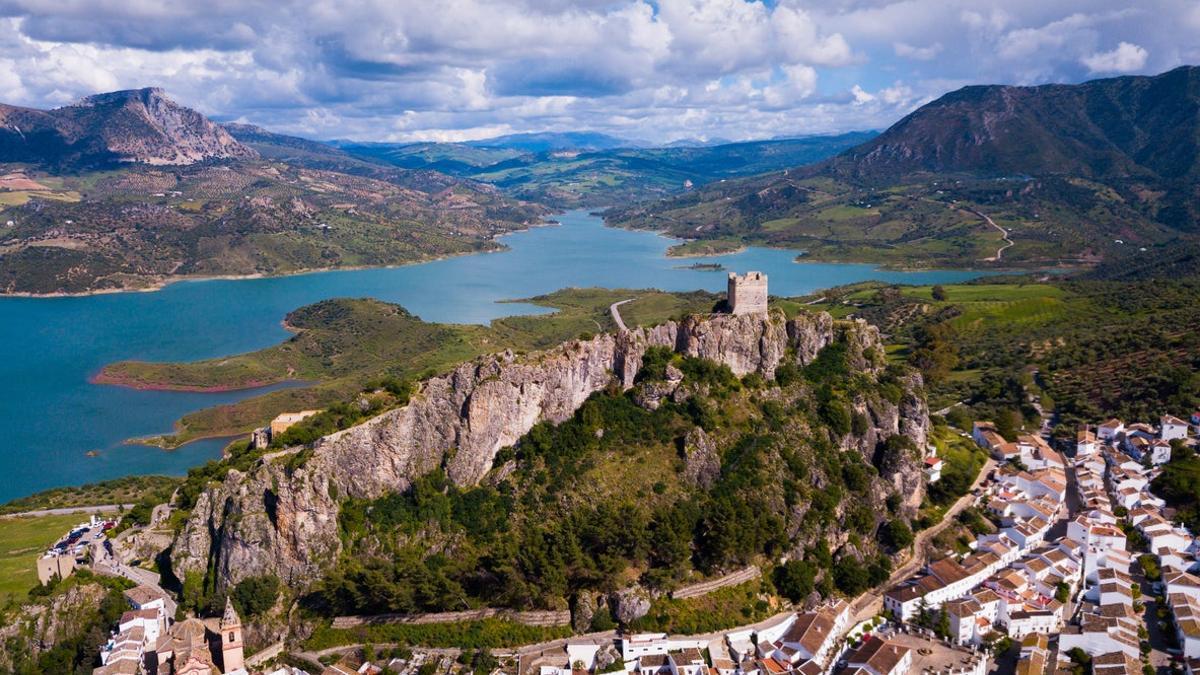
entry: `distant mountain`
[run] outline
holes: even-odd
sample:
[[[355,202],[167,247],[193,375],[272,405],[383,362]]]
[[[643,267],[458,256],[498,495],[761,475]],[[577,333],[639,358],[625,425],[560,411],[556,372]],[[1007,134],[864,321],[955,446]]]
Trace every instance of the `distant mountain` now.
[[[751,175],[820,161],[873,137],[876,132],[853,132],[841,135],[696,146],[688,145],[642,148],[622,147],[604,150],[549,150],[530,153],[509,147],[482,147],[472,144],[455,143],[379,144],[339,144],[342,149],[356,156],[409,169],[426,169],[490,183],[521,197],[562,208],[606,206],[678,194],[709,182]]]
[[[1072,85],[964,87],[919,108],[879,135],[822,162],[788,172],[716,184],[654,204],[626,205],[607,214],[611,222],[626,226],[668,230],[678,236],[736,245],[748,242],[803,248],[810,258],[867,260],[905,265],[944,265],[1090,263],[1120,254],[1124,245],[1144,247],[1200,231],[1200,67],[1183,67],[1155,76],[1116,77]]]
[[[550,132],[514,134],[467,142],[463,145],[479,148],[505,148],[534,153],[562,150],[608,150],[612,149],[645,147],[650,144],[645,142],[620,138],[597,132],[582,131],[584,132]]]
[[[272,132],[252,124],[236,123],[227,123],[222,126],[233,138],[256,151],[264,158],[279,158],[295,155],[345,158],[351,156],[334,145],[293,136]]]
[[[156,165],[186,165],[213,159],[244,159],[258,156],[253,150],[238,142],[224,129],[196,111],[173,102],[158,87],[91,95],[70,106],[46,111],[0,104],[0,162],[23,162],[59,168],[76,168],[118,163],[138,163]]]
[[[1184,66],[1154,77],[1128,76],[1091,81],[1076,85],[1012,86],[970,86],[951,92],[911,113],[876,138],[843,154],[831,164],[835,171],[857,176],[891,178],[917,172],[966,172],[995,175],[1068,175],[1099,179],[1195,179],[1200,176],[1200,67]]]

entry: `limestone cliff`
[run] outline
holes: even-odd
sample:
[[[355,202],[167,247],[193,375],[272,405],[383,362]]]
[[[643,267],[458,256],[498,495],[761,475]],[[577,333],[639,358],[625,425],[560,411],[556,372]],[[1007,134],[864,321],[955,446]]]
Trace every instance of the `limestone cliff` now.
[[[855,369],[874,370],[883,365],[877,332],[863,323],[835,323],[828,314],[803,315],[790,320],[777,312],[768,316],[707,316],[569,342],[547,351],[521,356],[508,352],[478,358],[424,383],[408,405],[319,440],[299,458],[293,453],[266,458],[245,473],[233,471],[201,496],[172,549],[172,568],[180,578],[208,575],[218,589],[251,575],[273,572],[289,585],[301,588],[314,579],[340,552],[337,521],[340,501],[348,497],[373,498],[408,488],[411,479],[440,467],[456,485],[476,485],[492,468],[498,450],[515,443],[539,421],[560,422],[570,417],[590,395],[611,385],[631,388],[649,346],[667,346],[679,353],[721,362],[740,376],[754,371],[770,379],[786,358],[806,365],[832,340],[844,341]],[[884,412],[873,426],[880,434],[912,432],[923,445],[926,420],[924,401],[903,401]]]

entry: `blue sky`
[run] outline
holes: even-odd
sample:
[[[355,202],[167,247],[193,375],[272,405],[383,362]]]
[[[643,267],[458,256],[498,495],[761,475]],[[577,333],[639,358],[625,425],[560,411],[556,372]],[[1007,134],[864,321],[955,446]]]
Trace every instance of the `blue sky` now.
[[[919,105],[964,84],[1073,82],[1125,74],[1151,74],[1200,61],[1200,1],[1168,0],[1134,3],[1103,0],[828,0],[823,2],[720,0],[395,0],[278,0],[0,0],[0,97],[7,103],[40,107],[62,106],[92,92],[160,85],[177,100],[220,119],[244,121],[307,137],[394,141],[475,139],[512,132],[585,129],[656,141],[696,138],[744,139],[886,127]]]

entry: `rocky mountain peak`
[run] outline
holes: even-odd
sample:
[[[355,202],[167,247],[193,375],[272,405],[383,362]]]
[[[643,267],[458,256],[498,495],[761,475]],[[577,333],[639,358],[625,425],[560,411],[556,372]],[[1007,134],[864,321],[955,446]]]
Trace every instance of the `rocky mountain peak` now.
[[[0,130],[0,154],[11,160],[70,168],[116,163],[141,163],[159,165],[185,165],[210,160],[251,159],[257,157],[257,152],[238,141],[224,129],[197,111],[176,103],[161,88],[152,87],[90,95],[71,105],[48,111],[8,108],[9,113],[0,115],[7,123]]]

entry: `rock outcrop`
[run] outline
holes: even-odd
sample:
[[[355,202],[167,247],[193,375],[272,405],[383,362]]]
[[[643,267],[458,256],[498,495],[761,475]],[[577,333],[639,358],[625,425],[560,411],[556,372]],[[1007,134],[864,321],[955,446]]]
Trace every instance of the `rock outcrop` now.
[[[692,486],[706,489],[712,486],[720,473],[721,467],[720,455],[715,445],[701,427],[695,427],[685,436],[683,451],[685,463],[683,475],[685,480]]]
[[[441,467],[456,485],[475,485],[491,470],[498,451],[515,443],[539,421],[560,422],[569,418],[590,395],[611,385],[631,388],[649,346],[668,346],[680,353],[723,363],[739,376],[756,371],[769,379],[785,358],[805,365],[835,339],[847,341],[851,359],[863,368],[876,368],[883,361],[877,333],[862,322],[835,324],[827,314],[802,315],[790,320],[775,312],[766,316],[730,316],[690,317],[682,321],[568,342],[554,349],[524,356],[506,352],[465,362],[447,374],[427,380],[408,405],[322,439],[303,451],[304,462],[290,454],[265,459],[245,473],[230,470],[223,482],[202,494],[172,549],[172,569],[179,578],[210,574],[218,590],[254,574],[273,573],[295,588],[310,584],[340,553],[337,522],[340,500],[349,497],[371,499],[408,488],[413,478]],[[898,408],[893,417],[878,424],[895,434],[906,422]],[[712,471],[710,457],[697,465],[695,480],[702,483]],[[908,405],[908,412],[924,411],[922,403]]]
[[[255,151],[237,141],[224,129],[196,111],[176,104],[158,87],[91,95],[72,105],[48,111],[0,105],[0,155],[10,160],[66,167],[88,166],[116,162],[130,162],[160,165],[185,165],[213,159],[250,159],[258,156]]]
[[[616,591],[610,595],[609,600],[614,618],[623,625],[628,625],[647,614],[651,608],[652,600],[649,593],[639,585],[634,585]]]

